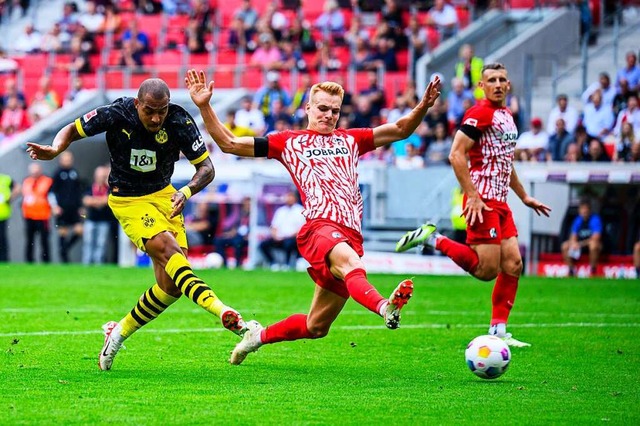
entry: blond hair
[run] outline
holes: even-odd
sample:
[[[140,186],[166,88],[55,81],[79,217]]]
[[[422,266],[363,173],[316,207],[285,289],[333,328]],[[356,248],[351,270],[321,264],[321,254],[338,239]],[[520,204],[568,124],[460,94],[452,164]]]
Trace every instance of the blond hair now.
[[[334,96],[338,95],[342,101],[344,96],[344,91],[343,87],[339,84],[334,82],[328,81],[324,82],[315,84],[311,87],[310,92],[310,99],[312,99],[316,93],[322,91],[330,95]]]

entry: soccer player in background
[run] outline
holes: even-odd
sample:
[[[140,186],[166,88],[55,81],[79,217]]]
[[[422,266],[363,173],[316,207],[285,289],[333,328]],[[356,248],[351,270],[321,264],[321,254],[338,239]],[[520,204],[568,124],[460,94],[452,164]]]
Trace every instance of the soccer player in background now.
[[[111,160],[109,205],[127,235],[138,248],[148,254],[152,259],[156,283],[143,294],[133,309],[119,322],[111,321],[103,326],[106,335],[104,345],[99,357],[99,368],[109,370],[124,340],[140,328],[158,316],[183,294],[210,313],[220,318],[224,327],[241,336],[247,328],[238,312],[224,304],[204,282],[195,275],[187,259],[187,241],[182,212],[188,199],[208,185],[214,178],[214,168],[203,139],[192,117],[180,106],[170,103],[170,93],[165,81],[153,78],[143,81],[136,98],[122,97],[108,105],[92,110],[61,129],[54,138],[52,145],[27,144],[30,157],[35,160],[51,160],[67,149],[71,143],[82,138],[105,132]],[[195,167],[196,171],[189,184],[177,190],[169,183],[181,151]]]
[[[436,232],[435,225],[428,223],[404,235],[397,244],[396,251],[401,252],[423,244],[441,251],[466,271],[482,281],[496,280],[492,296],[492,312],[489,333],[503,338],[510,346],[521,347],[530,345],[515,339],[506,330],[507,321],[517,293],[518,282],[523,266],[517,239],[517,232],[511,211],[506,202],[510,187],[523,202],[539,215],[549,216],[550,208],[528,195],[520,181],[513,166],[518,131],[510,111],[504,104],[510,85],[505,66],[497,62],[483,66],[480,85],[486,97],[465,113],[460,128],[455,135],[449,158],[450,162],[464,194],[463,214],[467,222],[467,245],[456,242]]]
[[[204,71],[189,70],[186,80],[193,101],[199,108],[208,131],[223,152],[246,157],[268,157],[281,162],[289,172],[300,193],[306,222],[297,235],[299,253],[312,265],[307,271],[316,284],[314,296],[308,314],[295,314],[264,328],[256,321],[249,321],[243,339],[233,350],[230,362],[237,365],[262,345],[285,341],[320,338],[325,336],[350,296],[357,302],[384,319],[385,325],[392,330],[399,326],[400,312],[412,294],[413,284],[409,278],[399,284],[387,300],[369,283],[361,257],[363,253],[361,227],[363,202],[358,183],[357,167],[359,156],[377,148],[408,137],[418,126],[439,95],[440,82],[437,78],[429,84],[420,103],[409,113],[395,122],[372,128],[352,129],[348,130],[335,128],[339,118],[344,91],[338,83],[324,82],[313,86],[305,109],[308,120],[307,130],[277,132],[264,137],[236,137],[223,125],[210,105],[214,82],[206,83]]]

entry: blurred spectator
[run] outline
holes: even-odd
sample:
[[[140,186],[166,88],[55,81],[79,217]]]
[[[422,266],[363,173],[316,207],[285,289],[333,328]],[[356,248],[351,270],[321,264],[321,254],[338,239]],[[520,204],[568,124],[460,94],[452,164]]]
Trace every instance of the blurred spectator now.
[[[418,19],[418,15],[412,15],[409,19],[407,28],[404,29],[404,33],[408,43],[409,48],[413,50],[414,64],[422,56],[429,51],[428,38],[428,33],[425,27],[421,25]]]
[[[122,23],[122,19],[117,8],[111,3],[107,3],[104,8],[104,20],[103,25],[99,31],[99,32],[104,33],[116,33],[120,30]]]
[[[280,52],[281,56],[278,69],[287,70],[297,69],[299,71],[307,71],[307,64],[299,47],[289,40],[284,38],[280,43]]]
[[[250,197],[244,197],[240,206],[236,205],[229,216],[223,220],[221,233],[214,238],[213,242],[216,251],[222,258],[224,267],[234,266],[228,260],[225,250],[229,247],[233,248],[235,259],[235,264],[242,265],[245,250],[248,246],[248,241],[250,221],[251,201]]]
[[[235,122],[237,126],[249,128],[255,132],[256,136],[260,136],[264,134],[265,128],[264,115],[261,110],[254,106],[252,100],[251,96],[246,96],[241,99],[241,108],[236,111],[235,118]]]
[[[0,126],[0,132],[7,136],[8,136],[26,129],[29,125],[27,114],[25,110],[21,106],[20,102],[16,96],[14,94],[8,98],[7,103],[1,113]]]
[[[251,51],[255,50],[255,45],[252,40],[253,36],[256,31],[256,27],[259,17],[258,12],[251,6],[251,0],[243,0],[241,6],[234,12],[231,26],[229,43],[231,47],[238,48],[244,48]]]
[[[276,71],[269,71],[266,76],[267,84],[261,87],[257,90],[253,99],[254,107],[260,110],[266,118],[273,108],[274,101],[279,100],[281,101],[284,108],[288,108],[291,102],[291,98],[287,91],[280,85],[280,73]]]
[[[583,105],[588,104],[596,91],[600,91],[601,103],[609,108],[612,108],[613,102],[616,95],[616,89],[612,84],[608,73],[603,72],[599,74],[599,80],[590,84],[580,97]]]
[[[162,12],[162,7],[161,0],[133,0],[136,5],[136,10],[141,13],[146,14],[157,14]]]
[[[40,51],[42,44],[42,34],[34,28],[33,24],[27,24],[24,28],[24,32],[18,36],[18,37],[12,45],[12,50],[16,52],[23,53],[32,53]]]
[[[337,1],[333,0],[325,0],[324,2],[323,11],[314,23],[315,28],[326,32],[325,35],[330,37],[335,42],[343,42],[346,29],[344,16],[338,5]]]
[[[610,162],[611,159],[606,152],[603,142],[599,139],[594,137],[590,139],[588,145],[588,151],[586,155],[584,155],[582,161],[587,162]]]
[[[575,142],[572,134],[567,131],[564,118],[557,118],[554,130],[549,137],[549,154],[552,161],[563,161],[568,149],[568,146]]]
[[[381,14],[381,21],[387,24],[388,32],[385,37],[393,40],[395,47],[399,49],[406,48],[407,46],[407,37],[404,30],[405,24],[404,16],[405,12],[399,5],[399,0],[385,0],[385,4],[382,9]]]
[[[69,151],[65,151],[58,157],[59,161],[59,167],[55,172],[53,176],[53,183],[51,187],[51,193],[55,198],[55,202],[52,206],[52,210],[56,219],[56,227],[59,239],[59,252],[63,263],[69,263],[69,252],[75,243],[82,237],[83,227],[80,214],[80,210],[82,206],[83,185],[78,172],[74,166],[74,155]]]
[[[338,84],[343,87],[344,93],[341,110],[341,117],[348,117],[353,113],[354,109],[354,97],[350,90],[346,86],[343,75],[339,74],[334,76],[333,80]]]
[[[385,120],[389,123],[393,123],[397,121],[401,117],[409,113],[413,109],[408,104],[407,100],[404,94],[400,93],[396,96],[394,104],[394,108],[390,109]]]
[[[603,104],[602,98],[600,90],[596,90],[590,97],[591,101],[584,106],[582,121],[588,135],[592,137],[603,138],[610,134],[615,122],[615,119],[610,105]]]
[[[280,99],[275,99],[271,104],[271,108],[269,112],[265,117],[266,130],[265,134],[271,133],[275,130],[277,121],[282,121],[290,128],[293,124],[293,119],[292,115],[287,112],[287,110]]]
[[[440,40],[443,41],[453,36],[457,33],[459,25],[457,13],[454,7],[446,2],[445,0],[435,0],[432,7],[429,9],[426,21],[427,25],[435,26],[440,35]]]
[[[100,32],[104,25],[105,19],[105,15],[98,11],[95,1],[91,0],[87,0],[85,3],[85,11],[78,15],[78,22],[87,29],[87,31],[94,34]]]
[[[39,80],[38,85],[38,89],[34,95],[33,99],[30,104],[28,110],[29,119],[32,124],[36,123],[56,110],[60,107],[60,103],[58,95],[51,87],[51,81],[49,76],[42,76]]]
[[[78,7],[76,3],[72,1],[66,1],[63,6],[63,15],[57,23],[60,29],[60,33],[59,37],[61,41],[63,50],[69,50],[71,39],[78,26]]]
[[[371,103],[371,110],[374,115],[379,116],[382,110],[386,105],[386,96],[383,88],[378,81],[378,73],[375,71],[367,71],[367,84],[358,94],[358,98],[367,97]]]
[[[518,129],[522,128],[520,108],[520,101],[518,96],[514,92],[514,86],[512,82],[507,89],[507,94],[506,98],[505,103],[507,107],[511,112],[513,119],[514,123]]]
[[[84,224],[83,237],[82,263],[85,265],[94,264],[99,265],[105,263],[106,257],[106,249],[113,215],[108,205],[109,186],[108,181],[110,170],[109,166],[98,166],[94,172],[93,182],[83,195],[82,202],[86,211],[86,215]]]
[[[551,111],[548,116],[547,129],[547,134],[553,134],[555,130],[558,118],[562,118],[564,121],[565,129],[569,134],[574,132],[579,120],[579,114],[576,109],[568,105],[568,98],[566,94],[559,94],[556,98],[556,106]]]
[[[130,47],[134,55],[142,55],[151,53],[151,46],[148,34],[144,31],[140,30],[138,21],[135,19],[131,19],[128,23],[128,27],[122,35],[121,40],[123,46],[130,43]]]
[[[360,71],[365,70],[368,62],[372,53],[367,39],[357,39],[355,43],[354,51],[351,56],[352,56],[352,62],[355,66],[356,70]]]
[[[22,184],[22,212],[25,224],[25,261],[29,263],[34,263],[35,242],[36,236],[39,236],[40,242],[40,250],[41,258],[43,263],[49,263],[51,259],[50,254],[49,235],[50,229],[51,207],[48,196],[53,180],[49,177],[44,175],[40,163],[33,162],[29,164],[29,174],[24,180]]]
[[[315,55],[313,62],[313,69],[320,71],[320,70],[329,71],[337,71],[343,69],[343,64],[340,59],[336,55],[336,50],[332,48],[329,42],[323,42],[319,43],[319,47],[320,46]]]
[[[236,137],[251,136],[257,136],[255,131],[248,127],[240,126],[235,122],[235,117],[238,110],[229,109],[226,114],[226,120],[224,124],[226,128],[230,130]]]
[[[640,109],[638,103],[638,97],[634,95],[628,97],[627,106],[625,109],[621,110],[617,117],[616,124],[613,133],[616,137],[620,134],[622,125],[623,123],[627,122],[631,124],[635,133],[640,135]]]
[[[454,77],[451,82],[451,90],[447,96],[447,117],[451,127],[457,128],[461,123],[462,118],[466,110],[464,104],[464,100],[474,101],[474,97],[472,91],[465,88],[463,80],[457,77]]]
[[[620,86],[620,90],[614,98],[612,107],[613,111],[616,116],[621,111],[627,107],[628,100],[630,96],[638,96],[638,92],[629,90],[629,86],[627,81],[625,78],[621,78],[619,82]]]
[[[547,133],[542,130],[542,120],[536,117],[531,120],[531,129],[522,133],[517,140],[515,158],[520,161],[545,161],[548,155],[549,141],[549,137]]]
[[[620,132],[616,138],[616,146],[613,155],[613,161],[620,162],[628,162],[633,161],[632,154],[633,146],[639,144],[640,142],[636,141],[634,129],[630,122],[622,122]]]
[[[72,39],[70,48],[71,58],[70,62],[56,65],[57,67],[68,71],[80,74],[87,74],[93,72],[89,58],[89,53],[82,48],[82,40],[79,38],[74,36]]]
[[[563,158],[565,162],[575,163],[581,161],[581,151],[577,143],[573,142],[575,143],[570,143],[567,148],[567,150]]]
[[[279,69],[282,68],[282,55],[276,44],[272,35],[266,32],[261,34],[260,33],[258,46],[253,53],[249,62],[251,66],[255,66],[267,70]]]
[[[313,84],[310,73],[302,73],[300,76],[300,80],[299,87],[293,95],[291,104],[289,110],[295,121],[301,122],[306,116],[305,111],[306,105],[309,100],[310,90]]]
[[[451,150],[452,142],[451,137],[447,135],[447,130],[442,123],[438,123],[435,128],[433,133],[434,133],[428,145],[425,155],[427,164],[429,165],[442,164],[449,164],[448,158]]]
[[[376,70],[383,67],[385,71],[398,71],[397,57],[395,49],[391,40],[386,38],[378,38],[373,49],[370,49],[368,56],[363,60],[362,67],[367,70]]]
[[[599,215],[592,213],[591,202],[587,197],[580,200],[578,207],[578,215],[572,223],[570,232],[569,239],[562,244],[562,252],[564,260],[569,267],[569,276],[575,276],[575,264],[579,259],[582,254],[588,254],[591,268],[591,275],[595,274],[602,249],[602,222]]]
[[[474,55],[473,47],[469,44],[463,44],[459,50],[459,60],[456,64],[455,69],[455,76],[462,79],[465,87],[473,92],[475,98],[479,100],[484,98],[484,91],[477,86],[482,76],[482,69],[484,65],[484,60]]]
[[[120,57],[117,63],[121,66],[125,66],[131,68],[137,68],[143,66],[143,53],[134,47],[135,43],[133,40],[127,40],[122,42],[122,47],[119,53]]]
[[[49,31],[43,35],[41,39],[41,43],[40,50],[44,52],[64,52],[64,46],[63,42],[65,37],[64,37],[59,24],[55,23]]]
[[[447,130],[449,124],[447,116],[447,111],[445,103],[441,98],[437,98],[434,104],[427,112],[425,116],[424,121],[427,125],[426,136],[429,138],[433,138],[435,135],[435,129],[439,123],[443,125]]]
[[[195,0],[192,7],[190,0],[161,0],[162,10],[165,14],[172,15],[180,14],[184,15],[189,14],[192,10],[196,8],[196,2],[201,2],[204,0]]]
[[[301,51],[307,53],[316,51],[316,43],[311,31],[310,24],[305,20],[298,16],[296,16],[292,21],[289,28],[286,30],[286,34],[283,35],[283,38],[291,41],[294,45],[299,47]]]
[[[208,0],[194,0],[192,9],[189,15],[187,45],[190,50],[195,47],[196,49],[193,53],[205,51],[206,47],[207,34],[211,33],[212,25],[212,11]]]
[[[372,100],[367,96],[358,96],[356,99],[356,104],[351,118],[350,127],[361,128],[372,127],[372,123],[374,122],[374,118],[377,114],[373,111]]]
[[[588,0],[571,0],[570,6],[574,7],[579,11],[580,17],[580,34],[583,39],[586,37],[589,44],[594,44],[596,40],[596,34],[592,33],[592,20],[593,22],[590,6]]]
[[[623,68],[618,70],[616,77],[616,89],[617,93],[621,93],[620,81],[623,79],[627,81],[630,90],[634,92],[640,90],[640,67],[637,63],[637,56],[635,52],[630,51],[625,54],[626,64]]]
[[[74,101],[77,96],[84,88],[84,83],[81,77],[74,77],[72,83],[72,84],[65,96],[63,101],[63,105]]]
[[[362,21],[361,14],[354,13],[351,18],[351,21],[349,27],[344,36],[345,40],[350,46],[354,46],[358,40],[367,40],[370,36],[368,29],[363,26]]]
[[[8,223],[12,213],[11,206],[11,202],[15,200],[19,195],[21,190],[20,185],[16,182],[8,175],[0,173],[0,263],[9,261],[9,245],[7,236],[8,232]]]
[[[199,25],[197,21],[193,19],[189,19],[187,26],[185,30],[185,44],[187,48],[190,53],[202,53],[206,52],[206,47],[204,35],[204,32],[200,31]]]
[[[412,143],[406,143],[405,146],[405,155],[396,155],[395,164],[397,168],[405,170],[423,168],[425,163],[423,157],[419,155],[418,148]]]
[[[268,3],[262,16],[257,23],[258,31],[263,32],[267,31],[272,33],[276,41],[279,42],[283,39],[283,35],[285,34],[289,24],[288,20],[285,14],[278,10],[278,6],[277,3],[272,1]]]
[[[305,224],[305,219],[302,213],[304,208],[297,201],[297,194],[293,191],[289,191],[285,196],[285,204],[276,210],[270,225],[270,237],[261,242],[259,246],[260,251],[270,266],[272,270],[287,270],[297,258],[298,254],[296,242],[297,235],[300,229]],[[276,260],[273,254],[273,249],[282,249],[285,253],[285,259],[284,264],[280,265]]]
[[[187,235],[187,240],[190,247],[193,247],[212,244],[215,233],[215,229],[213,224],[217,222],[217,219],[214,215],[214,213],[209,204],[205,202],[196,202],[193,206],[192,212],[185,215],[185,227]]]
[[[3,109],[8,103],[9,98],[15,96],[18,100],[20,108],[26,109],[26,102],[24,93],[18,90],[16,80],[11,77],[5,80],[4,85],[4,92],[0,100],[0,105]]]

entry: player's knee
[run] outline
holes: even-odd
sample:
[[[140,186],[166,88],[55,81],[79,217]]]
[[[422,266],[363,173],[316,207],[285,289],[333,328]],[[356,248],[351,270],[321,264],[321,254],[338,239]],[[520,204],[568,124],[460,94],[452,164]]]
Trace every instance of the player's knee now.
[[[473,273],[474,277],[480,280],[485,281],[490,281],[494,280],[497,276],[499,271],[497,267],[493,266],[481,265],[481,263]]]
[[[330,325],[318,324],[307,324],[307,329],[309,333],[311,339],[317,339],[325,337],[329,334]]]
[[[511,261],[507,262],[503,265],[502,270],[505,273],[509,275],[516,276],[520,276],[522,272],[523,268],[523,266],[522,259],[518,258]]]

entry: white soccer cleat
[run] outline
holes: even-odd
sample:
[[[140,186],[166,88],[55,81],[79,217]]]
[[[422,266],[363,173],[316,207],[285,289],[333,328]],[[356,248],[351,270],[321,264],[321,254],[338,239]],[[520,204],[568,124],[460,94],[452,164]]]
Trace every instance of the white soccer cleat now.
[[[388,304],[385,308],[384,319],[386,327],[390,329],[396,329],[399,327],[400,319],[400,311],[407,303],[411,297],[413,292],[413,282],[411,279],[407,279],[400,282],[389,298]]]
[[[253,320],[246,323],[246,331],[243,336],[243,339],[235,347],[231,354],[230,361],[231,365],[238,365],[242,363],[249,353],[257,351],[262,345],[260,337],[263,328],[259,322]]]
[[[232,308],[227,308],[222,311],[220,316],[223,327],[234,333],[241,337],[242,337],[247,330],[247,325],[239,312]]]
[[[503,336],[499,336],[508,346],[513,347],[529,347],[532,345],[531,344],[517,340],[517,339],[513,338],[511,333],[507,333]]]
[[[121,336],[121,327],[119,323],[114,321],[110,321],[102,326],[105,333],[105,339],[103,348],[99,356],[99,368],[104,371],[111,369],[113,361],[116,355],[121,348],[124,340]]]
[[[403,252],[415,247],[422,245],[429,242],[428,239],[437,229],[435,224],[427,222],[416,229],[412,231],[408,232],[397,242],[395,250],[397,252]]]

